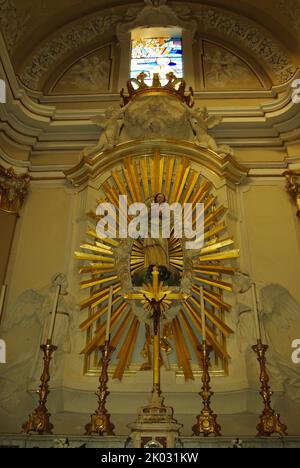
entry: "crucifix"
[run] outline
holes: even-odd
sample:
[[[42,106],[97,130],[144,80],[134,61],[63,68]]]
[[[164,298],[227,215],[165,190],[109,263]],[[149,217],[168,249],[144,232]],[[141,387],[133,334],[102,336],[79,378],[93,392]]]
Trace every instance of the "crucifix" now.
[[[179,300],[184,301],[189,297],[185,294],[172,292],[164,287],[162,282],[159,281],[159,269],[155,266],[152,272],[152,285],[150,284],[144,285],[144,287],[140,293],[130,293],[124,296],[125,299],[134,300],[140,300],[144,303],[148,304],[151,311],[151,318],[153,321],[153,386],[152,395],[158,397],[161,395],[160,380],[160,323],[163,311],[167,309],[171,303],[172,300]]]

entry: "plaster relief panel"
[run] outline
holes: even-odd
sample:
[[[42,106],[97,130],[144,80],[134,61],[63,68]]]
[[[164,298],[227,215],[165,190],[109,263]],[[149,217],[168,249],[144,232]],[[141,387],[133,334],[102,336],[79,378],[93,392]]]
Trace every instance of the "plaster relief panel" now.
[[[262,88],[261,81],[247,63],[229,50],[218,45],[204,41],[203,44],[204,53],[202,58],[203,62],[204,87],[207,89],[220,89],[243,90],[258,90]]]
[[[110,91],[110,81],[113,63],[112,54],[112,45],[108,45],[86,56],[81,58],[69,68],[65,71],[53,88],[51,93],[58,94],[87,94],[104,93]]]

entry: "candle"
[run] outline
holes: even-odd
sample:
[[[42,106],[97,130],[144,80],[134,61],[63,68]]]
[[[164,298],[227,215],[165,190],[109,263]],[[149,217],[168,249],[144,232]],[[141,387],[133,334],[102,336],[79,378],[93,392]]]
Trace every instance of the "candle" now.
[[[261,340],[261,332],[259,318],[259,313],[257,303],[257,294],[256,285],[254,282],[252,285],[252,296],[253,300],[254,314],[255,328],[256,332],[257,340]]]
[[[206,341],[206,327],[205,314],[204,299],[204,295],[203,286],[200,286],[200,291],[201,309],[201,317],[202,329],[202,333],[203,341]]]
[[[112,309],[113,290],[113,288],[111,285],[109,289],[108,308],[107,314],[106,329],[106,342],[109,342],[110,340],[110,328]]]
[[[56,315],[59,297],[60,291],[61,286],[57,284],[54,297],[53,307],[51,315],[51,319],[48,336],[48,341],[52,342],[53,335],[54,331]]]
[[[1,322],[3,309],[4,307],[5,296],[6,290],[6,285],[3,285],[1,289],[0,300],[0,324]]]

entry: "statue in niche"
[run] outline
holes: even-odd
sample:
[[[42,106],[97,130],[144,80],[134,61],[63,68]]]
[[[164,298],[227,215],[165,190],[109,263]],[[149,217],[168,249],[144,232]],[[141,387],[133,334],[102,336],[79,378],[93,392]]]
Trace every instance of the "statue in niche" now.
[[[124,118],[123,115],[124,109],[116,109],[111,107],[106,110],[105,114],[105,118],[101,117],[94,117],[92,120],[93,123],[103,128],[102,132],[97,145],[87,147],[83,151],[83,155],[87,157],[96,152],[103,152],[116,146],[119,142],[120,137],[120,133],[123,123]]]
[[[293,297],[287,289],[280,285],[276,284],[270,284],[261,286],[259,297],[260,322],[263,340],[270,346],[267,355],[267,364],[270,375],[274,380],[283,386],[285,396],[300,403],[300,377],[297,365],[292,362],[292,341],[300,337],[300,305]],[[256,357],[251,348],[256,342],[257,338],[255,331],[253,315],[253,305],[251,291],[251,281],[250,276],[239,272],[235,275],[234,282],[234,289],[237,295],[234,318],[236,325],[236,331],[239,348],[241,353],[245,354],[247,366],[252,367]]]
[[[58,347],[53,356],[51,371],[51,381],[57,381],[62,377],[64,356],[72,351],[72,337],[75,331],[74,316],[77,306],[74,298],[67,293],[68,282],[65,274],[57,274],[52,279],[51,284],[39,290],[29,289],[22,293],[18,298],[7,319],[4,323],[4,337],[10,350],[10,357],[2,375],[0,387],[0,406],[8,411],[13,411],[20,401],[18,395],[22,396],[28,385],[33,386],[38,385],[42,369],[42,356],[40,350],[40,345],[46,342],[54,299],[57,284],[61,286],[61,292],[58,303],[55,328],[52,343]]]
[[[169,259],[169,239],[163,237],[162,228],[162,213],[160,210],[160,206],[166,202],[165,194],[159,193],[154,196],[153,202],[159,211],[158,216],[150,217],[153,211],[149,205],[148,208],[149,217],[148,222],[148,237],[143,238],[144,262],[144,268],[133,276],[133,286],[141,286],[145,283],[152,283],[152,272],[154,267],[158,267],[159,273],[159,279],[165,283],[165,284],[179,286],[180,284],[180,277],[177,271],[174,270],[170,264]],[[151,237],[151,231],[155,220],[159,223],[156,230],[159,236],[155,238]]]

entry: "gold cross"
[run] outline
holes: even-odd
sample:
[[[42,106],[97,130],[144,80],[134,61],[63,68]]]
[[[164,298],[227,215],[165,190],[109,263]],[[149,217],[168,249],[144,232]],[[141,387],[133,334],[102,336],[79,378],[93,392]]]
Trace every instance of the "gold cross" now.
[[[152,285],[148,284],[144,285],[144,289],[142,289],[140,293],[129,293],[122,296],[126,299],[133,300],[140,300],[144,301],[146,296],[148,300],[154,299],[158,302],[166,296],[165,302],[167,303],[173,300],[178,300],[185,301],[189,297],[187,294],[179,293],[175,293],[163,286],[163,282],[159,282],[159,269],[155,266],[152,272]]]

